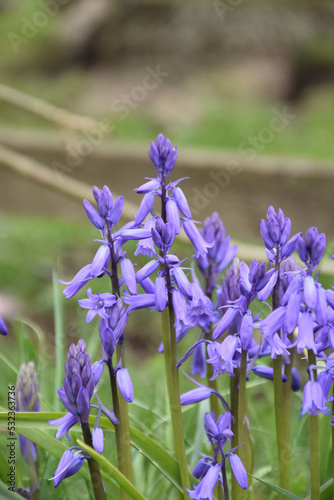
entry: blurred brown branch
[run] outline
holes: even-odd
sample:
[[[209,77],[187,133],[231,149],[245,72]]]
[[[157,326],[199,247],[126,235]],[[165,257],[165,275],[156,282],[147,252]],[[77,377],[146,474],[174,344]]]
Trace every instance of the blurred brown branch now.
[[[40,99],[0,83],[0,99],[14,105],[25,109],[55,123],[60,126],[70,129],[79,130],[88,130],[97,126],[97,122],[92,118],[71,113],[66,110],[53,105]]]

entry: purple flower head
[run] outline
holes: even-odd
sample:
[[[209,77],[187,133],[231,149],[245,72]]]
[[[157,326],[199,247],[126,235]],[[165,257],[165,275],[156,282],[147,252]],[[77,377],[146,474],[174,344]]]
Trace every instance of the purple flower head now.
[[[86,198],[83,202],[84,207],[88,217],[92,223],[95,227],[101,230],[103,230],[105,226],[105,222],[96,210]]]
[[[191,289],[192,300],[188,302],[187,307],[187,316],[193,327],[194,326],[199,326],[204,332],[209,333],[211,324],[212,323],[216,322],[218,318],[216,313],[213,310],[213,305],[211,301],[204,293],[200,286],[196,283],[190,283]]]
[[[19,371],[17,380],[16,389],[16,407],[17,411],[26,412],[39,412],[38,387],[37,375],[33,361],[27,364],[22,364]]]
[[[208,283],[207,290],[208,294],[212,292],[216,284],[217,274],[227,267],[236,255],[239,248],[235,245],[230,246],[230,236],[226,236],[225,228],[218,214],[215,212],[205,220],[204,225],[200,230],[200,233],[204,240],[215,245],[209,248],[206,256],[200,255],[196,260],[199,268],[202,274]]]
[[[3,320],[0,315],[0,334],[5,336],[9,333],[8,332],[7,328]]]
[[[267,222],[263,219],[261,220],[260,227],[260,232],[266,248],[267,257],[271,261],[278,259],[279,262],[287,258],[296,250],[297,242],[299,235],[295,235],[289,240],[291,229],[291,220],[287,217],[285,217],[283,211],[278,208],[277,214],[271,205],[267,212]]]
[[[221,465],[218,463],[214,464],[210,464],[210,465],[206,473],[202,478],[198,486],[193,485],[194,490],[189,490],[187,487],[188,496],[193,499],[200,500],[213,500],[213,492],[216,485],[221,474]]]
[[[156,167],[159,174],[164,177],[170,174],[173,169],[176,162],[177,156],[177,146],[172,147],[169,139],[164,137],[163,134],[160,133],[157,137],[156,143],[151,142],[151,146],[149,152],[149,157]]]
[[[82,299],[78,301],[80,306],[85,309],[89,309],[86,318],[87,323],[91,322],[94,317],[98,315],[102,318],[107,319],[109,316],[108,310],[116,303],[116,296],[110,293],[93,294],[90,287],[87,291],[88,299]]]
[[[71,281],[67,282],[59,280],[60,283],[67,285],[63,292],[67,300],[68,299],[74,296],[82,287],[86,285],[93,276],[91,272],[91,264],[88,264],[81,269],[74,277]]]
[[[143,231],[144,231],[148,233],[147,237],[139,240],[137,244],[137,248],[134,254],[135,256],[139,255],[139,254],[144,256],[146,255],[150,258],[152,258],[155,253],[154,244],[154,242],[151,236],[151,231],[155,224],[155,218],[149,218],[144,224]]]
[[[155,224],[153,228],[152,226],[151,232],[152,238],[155,244],[159,250],[164,252],[164,254],[168,253],[174,241],[175,237],[175,229],[171,221],[164,223],[161,217],[155,218]]]
[[[105,318],[101,318],[99,325],[99,332],[102,345],[105,352],[108,358],[112,358],[114,352],[118,343],[122,338],[123,333],[128,320],[128,316],[126,308],[122,299],[118,298],[116,303],[109,309],[109,315]]]
[[[80,450],[73,452],[74,446],[64,452],[63,456],[61,458],[57,468],[53,476],[54,484],[55,488],[60,484],[62,480],[75,474],[82,466],[85,458],[84,453]]]
[[[50,426],[55,426],[55,425],[59,426],[59,427],[56,434],[56,438],[59,439],[64,435],[66,434],[67,439],[70,440],[70,438],[68,434],[68,432],[78,421],[78,417],[69,412],[64,416],[60,418],[55,420],[51,420],[48,422]]]
[[[132,381],[128,371],[128,369],[123,368],[122,363],[122,354],[120,359],[114,369],[114,373],[116,374],[116,379],[119,390],[123,397],[128,403],[132,403],[134,399],[134,394]]]
[[[248,479],[246,470],[239,456],[233,453],[228,453],[228,456],[232,470],[233,473],[240,487],[244,489],[247,489],[248,485]]]
[[[319,234],[317,228],[313,227],[307,231],[305,237],[305,241],[300,234],[297,243],[297,251],[300,258],[306,265],[308,269],[308,274],[312,274],[313,271],[317,266],[320,262],[323,256],[325,251],[326,241],[326,237],[324,233]]]
[[[38,387],[37,375],[33,361],[29,362],[28,364],[22,364],[19,370],[16,387],[16,402],[15,400],[16,411],[31,412],[39,412]],[[27,463],[31,461],[37,462],[37,454],[35,444],[23,436],[19,436],[19,441],[22,454]]]
[[[273,368],[271,367],[259,365],[253,368],[252,369],[253,373],[258,376],[265,379],[272,380],[273,382],[274,377],[273,372]],[[283,373],[282,375],[282,381],[284,384],[287,380],[287,378]]]
[[[99,427],[97,427],[93,429],[92,436],[92,441],[94,449],[100,454],[102,454],[104,447],[104,437],[102,429]]]
[[[202,343],[197,345],[194,351],[192,367],[191,368],[191,374],[194,375],[199,374],[202,379],[206,376],[206,367],[207,369],[205,356],[206,352],[205,349],[205,345]]]
[[[233,335],[228,335],[221,344],[216,342],[213,342],[207,345],[208,358],[207,363],[212,364],[213,374],[212,380],[214,379],[220,374],[228,373],[230,376],[234,376],[233,370],[239,366],[239,361],[235,359],[235,355],[238,347],[238,338]]]
[[[90,402],[96,383],[94,374],[91,369],[90,362],[90,354],[86,354],[86,344],[81,338],[77,345],[71,344],[67,357],[67,362],[65,366],[64,388],[58,388],[58,394],[62,402],[66,408],[78,421],[87,422],[90,408]]]
[[[311,380],[306,383],[304,388],[303,395],[303,399],[301,412],[301,416],[307,413],[311,415],[316,415],[320,413],[329,414],[330,408],[325,406],[325,396],[322,388],[321,383]]]
[[[230,412],[226,412],[224,415],[220,415],[216,421],[214,410],[210,413],[206,413],[204,419],[204,425],[205,429],[208,439],[214,447],[215,452],[222,453],[227,440],[233,437],[233,433],[231,429],[232,416]]]
[[[208,252],[208,249],[214,247],[214,242],[207,242],[203,237],[196,227],[193,221],[189,220],[184,220],[183,227],[189,239],[193,245],[195,249],[195,258],[199,258],[200,256],[205,257]]]

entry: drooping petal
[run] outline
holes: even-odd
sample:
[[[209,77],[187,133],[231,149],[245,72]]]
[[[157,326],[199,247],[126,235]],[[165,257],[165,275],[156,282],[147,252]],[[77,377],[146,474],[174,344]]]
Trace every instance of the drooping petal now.
[[[214,340],[218,339],[228,328],[232,322],[236,314],[237,310],[234,308],[228,308],[227,310],[217,325],[213,333],[212,338]]]
[[[71,413],[67,413],[66,415],[60,418],[55,420],[51,420],[48,422],[50,426],[60,425],[57,431],[56,438],[60,439],[65,433],[68,440],[70,440],[68,433],[68,432],[72,426],[73,427],[77,422],[77,418]]]
[[[136,216],[135,223],[136,225],[140,225],[151,211],[153,206],[155,197],[152,193],[147,193],[143,198],[140,205]]]
[[[247,474],[246,470],[239,456],[233,453],[228,455],[231,467],[234,475],[240,487],[244,489],[247,489],[248,485],[248,481]]]
[[[307,305],[310,309],[314,309],[316,305],[317,299],[317,295],[316,288],[314,280],[312,276],[307,276],[304,281],[304,295],[305,301]]]
[[[189,219],[192,217],[187,200],[181,188],[177,187],[173,190],[173,197],[179,209],[184,215],[186,217]]]
[[[95,427],[92,433],[92,441],[94,449],[100,454],[102,454],[104,447],[104,439],[103,430],[99,427]]]
[[[155,298],[156,298],[155,302],[157,311],[161,312],[165,309],[167,301],[167,293],[165,279],[163,276],[159,276],[156,278],[155,285]]]
[[[127,369],[123,368],[121,368],[117,370],[116,375],[117,384],[120,392],[125,400],[129,403],[133,402],[134,398],[134,394],[132,381]]]
[[[132,263],[130,259],[124,258],[126,259],[122,259],[121,264],[122,275],[125,283],[131,295],[137,295],[136,277],[133,264]]]
[[[88,217],[94,226],[101,230],[105,227],[105,222],[96,210],[91,204],[88,200],[84,199],[83,202],[84,207]]]

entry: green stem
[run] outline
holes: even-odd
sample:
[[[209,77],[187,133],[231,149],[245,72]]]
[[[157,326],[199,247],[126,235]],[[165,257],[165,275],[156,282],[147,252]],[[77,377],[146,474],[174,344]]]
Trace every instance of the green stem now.
[[[310,466],[311,488],[311,500],[320,500],[320,482],[319,459],[319,438],[318,419],[318,415],[310,415]]]
[[[238,454],[248,473],[251,473],[251,463],[249,463],[249,450],[250,442],[248,438],[247,425],[247,404],[246,381],[247,357],[247,351],[242,350],[239,380],[238,403],[238,445],[243,445],[238,450]],[[245,499],[246,491],[239,487],[237,487],[238,492],[237,496],[238,500]]]
[[[115,432],[117,453],[118,465],[120,472],[125,475],[125,456],[123,452],[123,432],[121,412],[120,408],[118,390],[116,378],[114,374],[111,357],[108,360],[108,365],[110,381],[114,413],[119,422],[115,427]],[[119,490],[121,491],[121,500],[127,500],[128,496],[123,490]]]
[[[231,408],[231,412],[234,419],[232,422],[232,431],[234,434],[231,445],[232,448],[237,447],[239,443],[238,426],[239,428],[238,421],[238,414],[239,416],[238,407],[238,396],[239,376],[239,372],[236,367],[234,370],[234,376],[230,378],[230,386]],[[238,489],[240,489],[235,477],[232,473],[232,479],[231,483],[232,487],[231,491],[232,495],[232,500],[238,500]]]
[[[319,456],[319,434],[318,419],[318,415],[310,415],[310,468],[311,490],[311,500],[320,500],[320,479]],[[313,351],[308,350],[308,358],[309,366],[316,363],[316,357]],[[315,369],[313,372],[314,381],[317,381],[317,373]]]
[[[295,353],[296,348],[292,348],[290,352],[290,363],[285,365],[285,370],[284,374],[287,376],[287,381],[283,385],[283,393],[284,409],[284,413],[286,418],[285,425],[285,429],[286,441],[290,444],[290,432],[291,410],[292,386],[292,371]]]
[[[117,384],[112,364],[112,360],[108,358],[108,365],[110,380],[114,411],[119,423],[115,427],[118,463],[119,469],[131,483],[133,480],[132,457],[131,450],[131,446],[129,424],[128,407],[127,403],[123,398],[119,396]],[[111,281],[112,289],[113,294],[120,298],[120,292],[118,270],[111,232],[108,230],[108,240],[110,244]],[[116,349],[116,358],[118,362],[119,360],[123,349],[123,365],[125,365],[124,358],[124,346],[118,343]],[[121,499],[126,500],[130,497],[121,489]]]
[[[224,493],[224,500],[229,500],[229,495],[228,484],[226,475],[225,460],[225,458],[221,468],[222,474],[222,478]],[[218,499],[220,500],[220,498]],[[238,498],[239,500],[239,497]]]
[[[123,448],[125,460],[125,474],[127,478],[130,482],[133,482],[132,458],[131,447],[130,430],[128,408],[128,404],[120,394],[119,399],[120,414],[122,423],[122,438]],[[119,360],[123,349],[123,356],[122,359],[124,367],[125,365],[124,345],[118,344],[116,348],[117,360]]]
[[[290,468],[289,453],[289,443],[287,439],[286,432],[284,408],[283,388],[282,381],[282,357],[278,355],[273,361],[274,379],[274,390],[275,408],[276,430],[278,455],[280,478],[280,487],[289,491],[290,487],[289,466]],[[285,498],[281,496],[278,498]]]
[[[89,470],[94,494],[95,500],[106,500],[106,496],[102,480],[99,466],[97,462],[93,458],[89,458],[88,461]],[[85,443],[89,446],[93,448],[91,431],[88,423],[81,423],[82,430]]]
[[[171,390],[169,397],[171,412],[175,451],[176,457],[179,462],[181,481],[183,490],[184,500],[188,499],[187,490],[187,486],[189,486],[189,475],[186,455],[184,434],[183,430],[182,411],[180,399],[179,378],[179,373],[176,367],[177,363],[177,353],[176,332],[174,327],[175,319],[175,315],[172,302],[172,293],[168,292],[168,298],[169,304],[168,308],[169,316],[170,342],[170,366]]]

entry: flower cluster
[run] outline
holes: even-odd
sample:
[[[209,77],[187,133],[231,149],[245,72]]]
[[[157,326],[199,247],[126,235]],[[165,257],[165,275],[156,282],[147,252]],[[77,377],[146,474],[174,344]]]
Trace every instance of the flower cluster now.
[[[248,484],[247,473],[238,455],[234,453],[236,448],[232,449],[225,454],[224,448],[228,440],[233,437],[233,433],[231,429],[232,416],[230,412],[227,412],[216,420],[214,412],[205,414],[204,421],[205,430],[208,440],[211,444],[214,452],[214,456],[203,456],[198,463],[193,471],[193,475],[200,480],[199,484],[192,490],[188,490],[188,497],[199,500],[203,499],[212,500],[214,488],[220,480],[223,484],[226,477],[226,460],[228,457],[232,471],[240,487],[247,490]]]
[[[81,426],[88,423],[91,407],[97,407],[91,404],[91,400],[103,371],[103,361],[95,362],[91,367],[91,355],[86,353],[86,344],[81,338],[77,345],[72,344],[69,350],[65,367],[64,387],[58,389],[58,395],[68,412],[65,416],[55,420],[49,421],[49,426],[59,425],[56,437],[61,438],[64,434],[69,438],[68,431],[78,422]],[[54,485],[56,488],[63,479],[72,475],[83,465],[84,459],[89,457],[81,450],[73,453],[72,450],[78,447],[73,447],[65,452],[54,475]],[[99,426],[102,411],[115,426],[118,422],[114,413],[103,406],[95,393],[99,403],[98,408],[99,410],[92,436],[92,442],[93,446],[98,453],[102,453],[104,439],[102,430]]]

